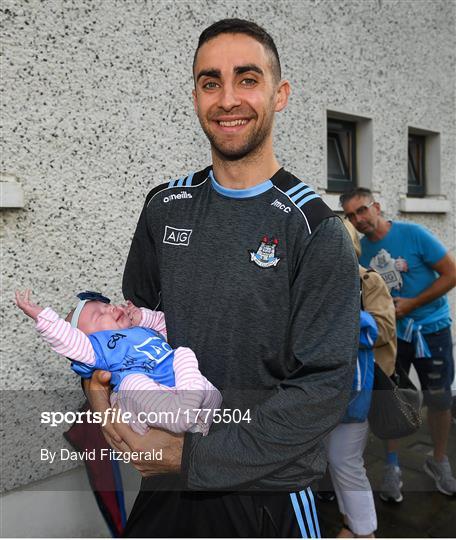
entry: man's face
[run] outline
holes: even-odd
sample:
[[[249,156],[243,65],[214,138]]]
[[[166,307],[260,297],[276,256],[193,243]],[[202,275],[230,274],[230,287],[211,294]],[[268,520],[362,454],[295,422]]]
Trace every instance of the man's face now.
[[[286,81],[279,82],[274,80],[270,56],[261,43],[244,34],[222,34],[205,43],[198,52],[194,69],[195,87],[193,93],[195,109],[202,127],[211,144],[213,150],[224,160],[238,160],[262,147],[272,134],[274,113],[283,109],[287,102],[289,86]]]
[[[85,304],[79,317],[78,324],[78,329],[87,334],[107,330],[116,330],[129,328],[133,325],[124,307],[112,305],[97,301],[90,301]]]
[[[377,229],[380,217],[380,207],[379,203],[371,201],[368,197],[362,196],[355,196],[345,203],[344,203],[343,207],[345,215],[359,232],[368,236],[372,235]]]

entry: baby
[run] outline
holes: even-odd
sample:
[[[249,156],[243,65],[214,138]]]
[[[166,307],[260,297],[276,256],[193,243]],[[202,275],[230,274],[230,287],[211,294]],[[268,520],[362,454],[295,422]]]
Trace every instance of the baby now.
[[[159,427],[172,432],[197,431],[206,435],[212,420],[211,410],[219,408],[222,400],[220,393],[199,371],[197,358],[191,349],[182,347],[173,350],[166,340],[165,316],[162,312],[136,307],[129,301],[124,305],[111,305],[109,299],[98,293],[87,292],[77,295],[80,300],[76,308],[63,320],[49,307],[43,308],[33,303],[30,298],[31,291],[16,291],[16,305],[27,315],[36,321],[36,329],[55,352],[72,360],[72,369],[83,378],[90,378],[96,369],[111,371],[111,384],[113,388],[111,403],[125,412],[131,413],[130,427],[138,433],[143,434],[151,427]],[[154,421],[145,421],[147,416]]]

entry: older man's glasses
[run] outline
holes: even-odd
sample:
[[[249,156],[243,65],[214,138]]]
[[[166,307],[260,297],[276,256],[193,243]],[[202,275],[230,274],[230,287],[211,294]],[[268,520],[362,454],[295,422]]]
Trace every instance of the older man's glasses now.
[[[374,202],[373,200],[372,202],[367,205],[363,205],[356,209],[355,212],[350,212],[345,215],[345,219],[349,219],[347,220],[352,221],[355,219],[355,216],[360,217],[364,216],[367,212],[369,208],[373,206]]]

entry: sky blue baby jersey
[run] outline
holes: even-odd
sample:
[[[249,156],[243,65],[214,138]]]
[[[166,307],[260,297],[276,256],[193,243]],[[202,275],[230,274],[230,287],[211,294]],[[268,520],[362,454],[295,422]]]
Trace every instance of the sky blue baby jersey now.
[[[156,382],[169,387],[175,387],[175,380],[173,367],[174,351],[161,334],[152,329],[143,327],[134,327],[115,331],[111,330],[98,332],[88,335],[94,350],[96,362],[93,367],[76,361],[72,361],[72,369],[83,378],[90,378],[95,370],[100,369],[112,372],[111,383],[114,386],[113,390],[117,392],[120,384],[125,377],[130,374],[145,374]]]
[[[415,297],[433,284],[439,274],[430,267],[446,256],[447,250],[439,240],[421,225],[410,223],[393,221],[390,229],[386,236],[379,241],[373,242],[364,237],[361,240],[362,253],[360,259],[360,265],[375,269],[383,278],[387,284],[393,297],[396,296],[408,298]],[[435,332],[451,324],[450,311],[447,296],[444,295],[412,311],[408,316],[418,323],[424,321],[423,328],[423,333]]]

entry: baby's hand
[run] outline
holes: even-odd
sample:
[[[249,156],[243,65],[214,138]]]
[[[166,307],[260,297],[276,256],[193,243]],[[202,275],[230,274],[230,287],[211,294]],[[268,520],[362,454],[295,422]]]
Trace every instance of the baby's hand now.
[[[126,307],[127,313],[131,321],[133,327],[134,326],[139,326],[142,318],[142,313],[140,309],[141,308],[136,307],[130,300],[127,300]]]
[[[43,309],[43,308],[31,302],[30,299],[31,290],[28,289],[23,292],[16,290],[15,295],[15,302],[18,307],[28,316],[36,321],[39,314]]]

